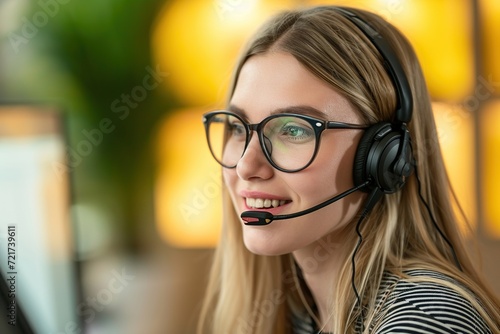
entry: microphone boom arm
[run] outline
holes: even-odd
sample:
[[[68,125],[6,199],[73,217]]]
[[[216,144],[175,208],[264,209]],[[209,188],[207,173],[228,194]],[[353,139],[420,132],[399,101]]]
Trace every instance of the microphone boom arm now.
[[[273,220],[280,220],[293,218],[301,216],[312,212],[320,209],[334,202],[339,200],[344,197],[368,185],[371,181],[366,181],[365,183],[349,189],[324,202],[310,208],[294,213],[290,214],[278,215],[274,215],[267,211],[246,211],[241,214],[241,218],[244,222],[245,225],[256,226],[261,226],[270,224]]]

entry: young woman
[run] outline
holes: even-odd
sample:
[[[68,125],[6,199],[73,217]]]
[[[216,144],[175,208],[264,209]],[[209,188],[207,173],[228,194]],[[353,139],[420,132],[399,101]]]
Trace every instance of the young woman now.
[[[419,64],[409,43],[395,28],[375,15],[361,10],[335,7],[318,7],[281,13],[265,25],[250,42],[237,65],[226,110],[205,114],[204,121],[212,154],[223,167],[224,222],[220,244],[217,248],[198,333],[499,333],[500,306],[472,265],[460,235],[454,209],[455,201],[440,153],[429,97]]]

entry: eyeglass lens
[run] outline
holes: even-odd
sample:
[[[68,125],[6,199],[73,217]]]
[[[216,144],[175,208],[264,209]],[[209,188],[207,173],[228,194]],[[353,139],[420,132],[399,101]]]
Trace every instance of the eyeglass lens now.
[[[306,166],[313,158],[316,147],[316,134],[314,129],[309,122],[299,117],[286,115],[269,118],[264,122],[258,132],[261,145],[265,146],[264,151],[267,157],[277,166],[286,170],[291,170],[300,169]],[[214,156],[218,162],[227,167],[235,167],[241,157],[243,156],[247,143],[251,136],[248,132],[248,126],[240,119],[233,115],[221,113],[212,116],[208,125],[208,138],[210,147]]]

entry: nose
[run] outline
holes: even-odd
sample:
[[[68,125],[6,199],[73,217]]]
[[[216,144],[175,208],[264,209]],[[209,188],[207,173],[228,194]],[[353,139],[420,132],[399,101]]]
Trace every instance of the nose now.
[[[275,170],[267,160],[261,147],[257,135],[253,135],[250,140],[246,149],[243,155],[240,159],[236,167],[237,174],[240,178],[244,180],[259,179],[268,179],[272,177]]]

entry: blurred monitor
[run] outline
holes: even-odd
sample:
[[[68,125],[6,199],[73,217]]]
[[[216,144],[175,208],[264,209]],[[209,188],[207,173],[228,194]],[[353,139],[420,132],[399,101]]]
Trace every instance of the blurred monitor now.
[[[65,161],[67,144],[61,114],[56,110],[49,107],[32,104],[0,104],[0,270],[2,277],[0,289],[0,313],[0,333],[31,333],[50,334],[83,333],[78,316],[79,287],[74,257],[73,235],[70,218],[70,180],[68,167]]]

